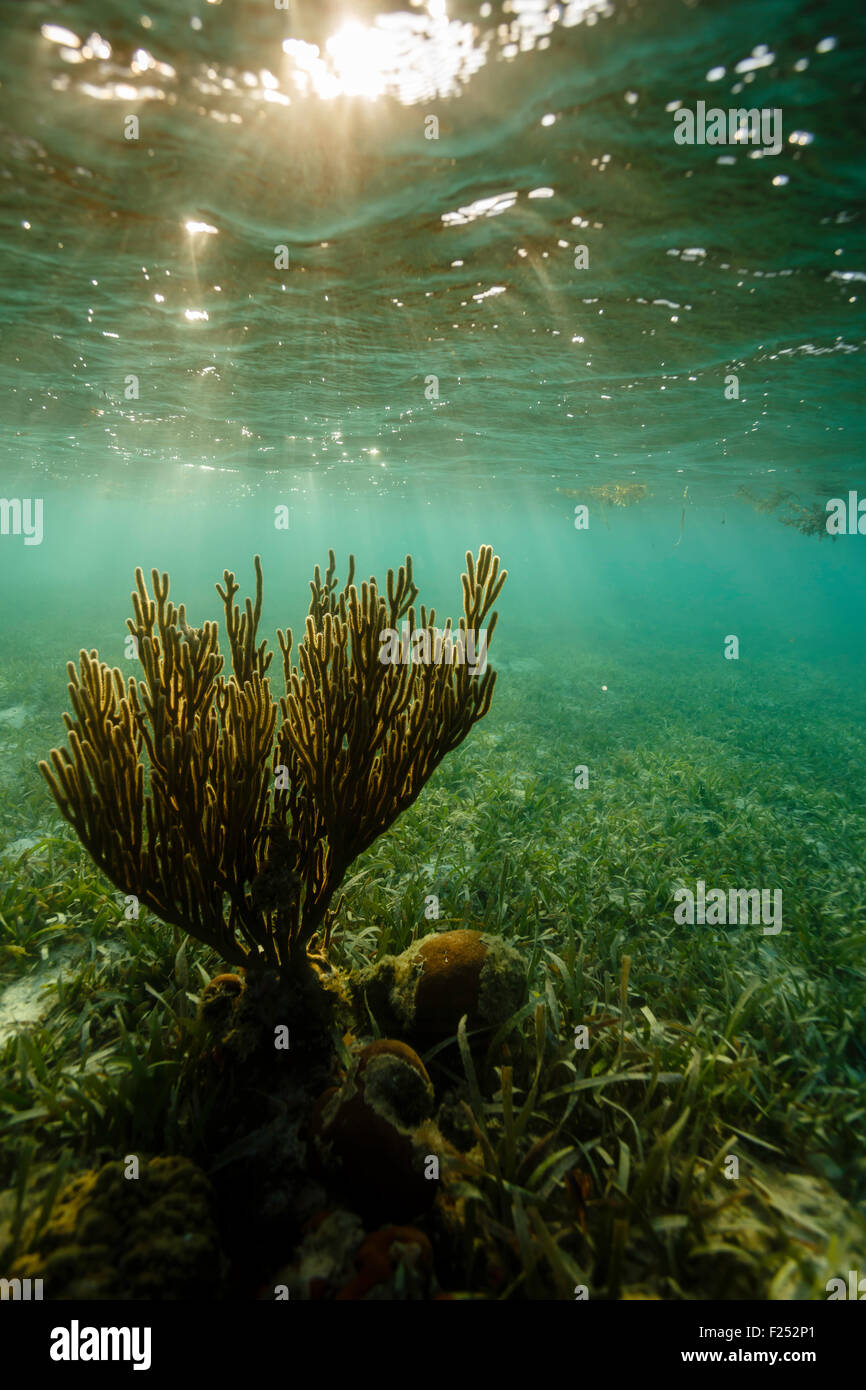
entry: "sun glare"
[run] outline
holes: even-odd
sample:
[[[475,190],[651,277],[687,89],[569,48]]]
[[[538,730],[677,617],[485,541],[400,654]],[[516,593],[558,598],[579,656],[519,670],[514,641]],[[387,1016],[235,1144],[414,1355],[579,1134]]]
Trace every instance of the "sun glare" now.
[[[386,88],[384,73],[390,62],[388,35],[383,31],[365,27],[354,21],[348,23],[327,41],[326,48],[332,61],[341,92],[345,95],[375,98],[381,96]]]

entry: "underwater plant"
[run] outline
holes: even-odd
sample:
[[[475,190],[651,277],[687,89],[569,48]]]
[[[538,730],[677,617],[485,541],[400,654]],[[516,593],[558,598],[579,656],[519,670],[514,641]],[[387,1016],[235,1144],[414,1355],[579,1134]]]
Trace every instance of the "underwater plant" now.
[[[736,495],[749,502],[755,511],[761,514],[765,514],[773,511],[780,507],[793,496],[792,492],[778,487],[769,495],[762,497],[758,497],[745,486],[739,486],[736,491]]]
[[[787,507],[788,515],[777,515],[777,519],[784,525],[795,529],[806,535],[816,535],[821,539],[828,535],[835,540],[836,536],[828,530],[827,507],[821,503],[813,503],[801,505],[792,492],[778,488],[769,496],[763,499],[757,498],[746,487],[739,487],[736,494],[749,502],[758,513],[766,513]]]
[[[622,507],[633,505],[646,498],[648,490],[645,484],[618,484],[589,488],[589,495],[607,504]]]
[[[608,505],[623,507],[634,505],[646,498],[649,493],[645,484],[620,484],[613,484],[586,488],[582,491],[575,489],[557,487],[557,492],[570,497],[581,497],[585,494]]]
[[[352,556],[345,586],[339,591],[333,550],[324,580],[316,566],[305,635],[292,666],[292,630],[278,631],[285,692],[276,702],[267,673],[273,654],[258,638],[263,583],[260,557],[255,556],[256,596],[241,609],[233,601],[239,587],[230,571],[216,587],[224,606],[233,675],[224,677],[216,621],[197,629],[188,624],[184,605],[169,603],[169,576],[152,570],[153,600],[139,568],[128,622],[145,678],[137,681],[100,662],[94,650],[67,666],[72,714],[63,715],[69,743],[38,764],[61,811],[103,873],[122,891],[238,966],[267,965],[285,979],[311,976],[310,944],[326,949],[336,911],[332,903],[350,865],[415,801],[432,772],[490,709],[496,676],[490,667],[476,673],[464,660],[469,642],[487,620],[488,643],[498,618],[491,610],[508,576],[488,545],[476,557],[467,551],[460,628],[434,628],[435,611],[420,607],[420,628],[416,630],[411,556],[387,578],[387,599],[373,578],[356,588]],[[413,660],[393,661],[382,655],[383,639],[407,617],[413,633]],[[443,636],[448,658],[429,660],[430,644],[441,654]]]
[[[806,535],[816,535],[821,539],[829,535],[832,540],[837,539],[836,535],[828,531],[828,517],[826,507],[820,503],[804,506],[791,502],[788,507],[793,514],[787,517],[779,517],[783,524],[796,529]]]

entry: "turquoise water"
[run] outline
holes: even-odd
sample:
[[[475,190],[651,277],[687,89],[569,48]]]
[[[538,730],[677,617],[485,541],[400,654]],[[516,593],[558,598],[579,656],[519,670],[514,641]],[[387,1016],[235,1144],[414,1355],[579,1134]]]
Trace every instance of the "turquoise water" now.
[[[411,553],[422,602],[458,619],[465,552],[489,543],[509,572],[489,661],[500,671],[492,713],[461,750],[437,792],[520,831],[529,882],[536,852],[559,860],[559,890],[591,922],[623,915],[610,968],[627,948],[639,962],[642,929],[670,928],[673,906],[649,882],[785,888],[785,917],[802,953],[786,955],[784,933],[748,946],[749,970],[809,970],[805,936],[866,932],[863,793],[865,534],[827,534],[827,502],[866,496],[863,450],[864,285],[863,32],[853,3],[604,3],[413,6],[409,15],[370,4],[96,0],[56,5],[22,0],[0,6],[0,483],[7,506],[0,519],[0,826],[7,841],[47,833],[59,822],[34,766],[61,737],[66,661],[86,647],[121,668],[135,567],[166,571],[193,624],[221,614],[213,586],[227,567],[253,593],[253,555],[261,554],[266,582],[261,635],[304,624],[313,569],[334,549],[341,582],[352,552],[361,577],[384,574]],[[781,145],[676,143],[674,112],[699,104],[780,111]],[[808,1043],[822,1078],[851,1088],[849,1136],[862,1124],[863,1026],[834,1054],[831,1029]],[[810,1164],[851,1200],[866,1196],[866,1172],[852,1142],[804,1139],[790,1160]],[[445,858],[440,890],[451,912],[484,913],[501,868]],[[862,960],[815,950],[822,1002],[862,995]],[[640,998],[685,1019],[693,1003],[648,947]],[[573,801],[576,766],[588,767],[593,809]],[[582,836],[601,846],[594,871],[578,853]]]
[[[704,591],[722,623],[757,624],[764,646],[797,618],[803,651],[818,660],[857,655],[850,627],[861,591],[861,540],[822,541],[777,527],[778,514],[753,514],[737,489],[815,509],[861,482],[862,176],[858,152],[860,46],[851,7],[778,5],[514,6],[506,17],[467,6],[442,18],[352,9],[361,27],[329,52],[325,40],[342,26],[327,7],[96,4],[6,7],[0,72],[3,137],[3,482],[6,495],[43,499],[42,545],[4,534],[0,554],[5,590],[44,612],[128,594],[134,565],[165,567],[204,601],[206,576],[271,553],[288,603],[330,546],[380,570],[412,549],[426,583],[446,600],[466,548],[489,540],[514,574],[507,596],[540,628],[538,591],[558,593],[557,624],[597,625],[652,621],[677,626]],[[672,106],[701,102],[781,109],[784,141],[777,156],[757,147],[676,145]],[[573,532],[571,489],[639,482],[649,493],[639,511],[596,507],[589,533]],[[274,507],[290,508],[290,532],[273,535]]]

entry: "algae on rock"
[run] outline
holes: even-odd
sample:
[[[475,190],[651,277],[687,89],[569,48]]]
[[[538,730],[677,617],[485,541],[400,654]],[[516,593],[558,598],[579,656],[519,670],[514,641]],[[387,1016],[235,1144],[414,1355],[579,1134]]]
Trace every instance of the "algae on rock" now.
[[[136,1180],[127,1179],[124,1162],[117,1161],[72,1177],[61,1190],[45,1225],[24,1231],[24,1252],[12,1263],[11,1278],[42,1278],[47,1299],[150,1300],[212,1298],[218,1295],[225,1261],[212,1215],[212,1189],[200,1169],[183,1157],[157,1157],[143,1163]]]

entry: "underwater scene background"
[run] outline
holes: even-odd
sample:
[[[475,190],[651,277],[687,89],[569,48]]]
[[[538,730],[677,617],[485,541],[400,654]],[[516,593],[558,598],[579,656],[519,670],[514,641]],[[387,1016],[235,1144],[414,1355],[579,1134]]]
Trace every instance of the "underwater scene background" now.
[[[866,880],[863,448],[863,31],[853,3],[457,3],[232,3],[228,0],[24,0],[0,6],[0,384],[0,1277],[41,1282],[45,1299],[823,1300],[866,1293]],[[103,871],[62,814],[38,765],[66,743],[67,663],[92,650],[125,681],[145,679],[127,624],[136,570],[166,572],[195,632],[214,619],[230,675],[225,613],[213,586],[233,571],[242,601],[265,576],[258,639],[270,642],[274,700],[284,693],[277,628],[303,642],[315,566],[380,582],[410,556],[420,603],[459,622],[467,558],[487,545],[508,572],[487,657],[497,676],[490,709],[426,766],[406,730],[391,789],[399,814],[381,816],[346,870],[304,981],[274,982],[134,899],[137,884]],[[351,780],[359,713],[327,741],[313,719],[305,742],[324,788],[346,762],[346,825],[392,753]],[[759,138],[680,143],[678,113],[733,107],[780,113]],[[280,931],[280,907],[238,869],[240,897]],[[264,817],[253,863],[273,871],[278,839]],[[310,837],[339,859],[339,808]],[[310,903],[312,888],[287,869],[280,892]],[[231,776],[239,786],[252,745],[238,738]],[[413,729],[447,718],[434,694]],[[322,729],[350,688],[331,683]],[[454,679],[458,708],[484,669]],[[91,754],[103,768],[120,723]],[[420,943],[455,931],[435,960]]]

